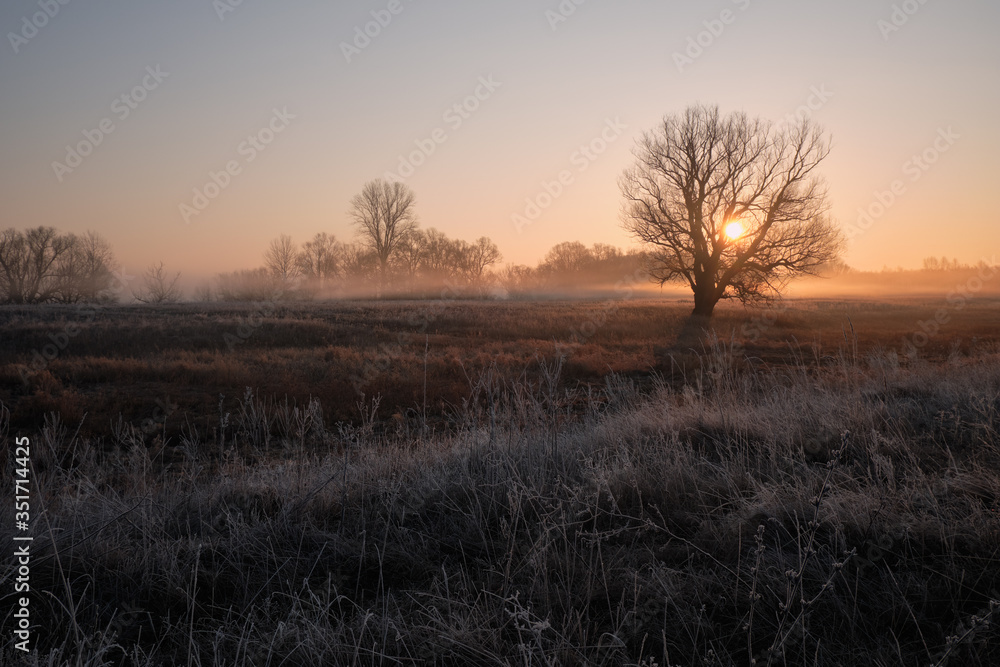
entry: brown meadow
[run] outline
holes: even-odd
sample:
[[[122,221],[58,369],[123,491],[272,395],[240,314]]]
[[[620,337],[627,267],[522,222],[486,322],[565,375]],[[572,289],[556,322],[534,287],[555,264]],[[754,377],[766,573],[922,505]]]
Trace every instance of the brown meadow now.
[[[210,429],[218,416],[220,396],[229,410],[249,387],[258,395],[302,406],[317,398],[332,421],[359,421],[358,401],[381,397],[379,416],[384,419],[418,410],[439,421],[466,397],[482,373],[491,367],[505,380],[537,376],[540,363],[565,354],[561,383],[570,390],[601,386],[610,373],[648,385],[658,376],[672,385],[682,386],[693,354],[706,351],[702,342],[675,343],[689,308],[681,301],[610,299],[587,301],[371,301],[316,304],[179,304],[155,307],[87,306],[6,307],[0,310],[0,365],[4,379],[0,399],[12,407],[12,424],[20,429],[37,426],[50,411],[89,434],[103,434],[120,418],[137,426],[157,413],[157,401],[177,406],[172,415],[159,421],[168,436],[177,434],[185,420]],[[860,356],[896,352],[905,365],[909,342],[943,308],[950,320],[920,347],[918,357],[931,362],[974,355],[1000,340],[1000,300],[976,300],[956,311],[943,299],[912,297],[870,301],[826,299],[793,300],[773,310],[750,310],[735,306],[721,308],[712,325],[720,340],[741,346],[750,366],[808,363],[820,368],[844,353]],[[60,335],[65,343],[50,362],[43,354],[55,351]]]
[[[680,345],[688,306],[651,300],[519,302],[369,302],[100,308],[89,315],[70,308],[1,308],[4,376],[0,432],[31,437],[38,510],[32,574],[34,586],[51,594],[34,608],[40,652],[17,665],[484,664],[693,665],[998,664],[996,613],[1000,592],[1000,318],[996,301],[981,299],[947,310],[947,322],[920,338],[946,301],[916,298],[878,301],[801,300],[765,312],[722,307],[697,345]],[[59,355],[29,376],[33,353],[69,331]],[[4,664],[16,664],[10,640],[3,640]]]

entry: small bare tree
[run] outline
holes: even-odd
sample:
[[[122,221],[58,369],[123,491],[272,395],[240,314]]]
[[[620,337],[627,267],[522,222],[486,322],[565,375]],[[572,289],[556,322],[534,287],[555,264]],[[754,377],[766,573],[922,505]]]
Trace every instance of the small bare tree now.
[[[721,118],[717,108],[698,106],[664,119],[662,125],[642,137],[635,150],[636,165],[624,173],[619,184],[624,196],[623,225],[635,238],[651,247],[652,274],[658,282],[680,281],[689,285],[694,294],[696,316],[710,316],[720,299],[736,297],[745,303],[773,298],[793,275],[810,274],[837,257],[843,241],[840,232],[827,218],[826,190],[814,171],[830,152],[830,142],[807,120],[794,127],[777,128],[768,122],[737,113]]]
[[[487,237],[482,237],[466,248],[467,270],[472,281],[478,283],[482,281],[487,269],[491,266],[498,263],[502,260],[502,255],[496,244]]]
[[[309,280],[316,282],[321,289],[325,288],[329,282],[337,276],[341,269],[343,248],[334,236],[325,233],[319,233],[311,240],[303,244],[302,250],[296,258],[297,265],[301,273]]]
[[[172,303],[178,301],[182,295],[181,291],[177,284],[180,277],[179,272],[172,277],[165,270],[163,262],[151,266],[145,271],[142,277],[142,284],[139,289],[132,292],[134,298],[141,303],[152,304]]]
[[[352,199],[349,214],[360,233],[364,242],[374,253],[378,261],[380,276],[380,283],[384,286],[387,279],[390,259],[399,245],[417,226],[417,220],[414,209],[415,196],[412,190],[405,184],[378,179],[367,183],[359,194]]]
[[[265,266],[268,270],[282,285],[286,285],[299,276],[298,253],[297,247],[290,236],[283,234],[271,241],[264,255]]]

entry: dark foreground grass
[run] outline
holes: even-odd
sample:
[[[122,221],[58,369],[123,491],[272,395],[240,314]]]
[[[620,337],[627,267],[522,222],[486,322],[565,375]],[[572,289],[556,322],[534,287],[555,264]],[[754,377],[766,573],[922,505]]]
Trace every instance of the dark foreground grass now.
[[[994,345],[944,362],[909,361],[887,352],[813,354],[799,347],[796,362],[772,365],[747,358],[746,349],[716,341],[685,369],[685,381],[640,391],[629,377],[608,374],[584,411],[573,410],[559,362],[540,360],[537,377],[511,381],[492,363],[471,378],[465,402],[449,414],[450,428],[436,433],[415,413],[378,425],[374,403],[363,405],[356,423],[333,423],[319,401],[288,409],[250,392],[241,397],[212,437],[191,432],[175,441],[177,464],[166,473],[138,429],[126,424],[102,442],[80,435],[74,424],[51,419],[32,437],[38,506],[31,573],[35,653],[24,658],[13,651],[10,615],[3,618],[1,663],[36,665],[750,665],[1000,665],[1000,516],[1000,354]],[[12,610],[12,566],[6,561],[0,586],[3,607]],[[0,521],[12,526],[13,508],[4,506]],[[13,553],[13,542],[5,535],[2,552]]]

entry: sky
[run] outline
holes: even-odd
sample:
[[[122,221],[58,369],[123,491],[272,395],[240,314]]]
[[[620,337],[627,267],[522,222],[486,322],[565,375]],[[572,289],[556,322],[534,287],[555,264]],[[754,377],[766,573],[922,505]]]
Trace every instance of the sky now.
[[[353,2],[214,0],[7,0],[0,8],[0,153],[1,228],[51,225],[68,232],[98,231],[111,241],[120,262],[132,274],[157,261],[190,277],[259,266],[268,241],[285,232],[301,243],[322,230],[346,242],[356,237],[348,218],[349,201],[367,181],[393,174],[415,190],[421,224],[470,241],[485,235],[497,242],[506,261],[534,265],[558,242],[632,244],[620,223],[619,175],[632,163],[635,140],[665,117],[699,102],[780,122],[807,115],[830,133],[834,149],[821,168],[830,192],[831,214],[851,237],[844,259],[855,268],[918,267],[928,255],[990,261],[1000,249],[1000,220],[995,202],[1000,109],[1000,3],[984,0],[844,0],[834,3],[775,0],[660,1],[644,0],[381,0]]]

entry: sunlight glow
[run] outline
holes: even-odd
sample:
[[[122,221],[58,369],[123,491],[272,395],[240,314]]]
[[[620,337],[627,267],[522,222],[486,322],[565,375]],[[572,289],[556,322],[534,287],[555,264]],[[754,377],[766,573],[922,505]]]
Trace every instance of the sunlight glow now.
[[[738,222],[732,222],[726,226],[724,232],[727,238],[731,240],[736,240],[743,236],[745,229],[742,223]]]

